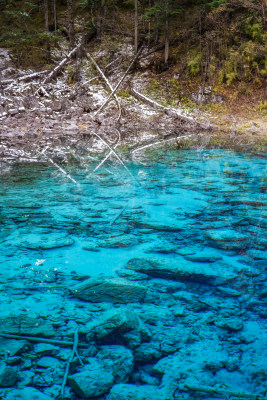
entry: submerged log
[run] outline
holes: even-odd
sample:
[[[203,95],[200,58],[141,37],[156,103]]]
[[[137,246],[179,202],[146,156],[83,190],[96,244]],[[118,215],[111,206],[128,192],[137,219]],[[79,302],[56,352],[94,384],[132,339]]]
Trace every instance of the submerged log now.
[[[49,339],[31,336],[23,335],[16,335],[12,334],[0,333],[0,337],[3,337],[8,339],[25,340],[32,342],[39,343],[44,343],[62,346],[65,347],[72,347],[74,343],[70,341],[59,340]],[[79,343],[78,346],[82,348],[88,348],[88,344]]]
[[[211,394],[219,395],[228,399],[231,397],[232,398],[251,400],[267,400],[267,398],[256,394],[243,392],[230,391],[228,390],[206,386],[201,386],[186,384],[182,389],[181,387],[182,390],[186,389],[190,391],[197,392],[201,392]]]
[[[129,85],[128,89],[130,94],[138,100],[146,104],[159,111],[163,112],[170,117],[178,120],[185,124],[189,124],[191,126],[189,127],[194,127],[198,129],[211,129],[213,128],[211,124],[210,123],[206,124],[201,123],[197,121],[192,117],[184,115],[178,110],[165,107],[156,102],[156,101],[149,98],[138,92]]]

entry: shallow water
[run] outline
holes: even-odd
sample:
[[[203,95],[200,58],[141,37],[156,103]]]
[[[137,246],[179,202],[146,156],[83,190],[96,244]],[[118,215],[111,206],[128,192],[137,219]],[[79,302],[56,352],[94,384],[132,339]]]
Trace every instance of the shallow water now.
[[[131,259],[147,259],[163,265],[177,265],[191,268],[188,276],[170,274],[167,270],[148,273],[150,288],[164,294],[148,304],[166,308],[157,317],[162,319],[162,332],[166,327],[165,314],[173,309],[177,304],[187,310],[169,324],[173,329],[182,324],[187,334],[193,335],[194,339],[186,345],[193,355],[199,349],[198,355],[193,358],[192,374],[198,385],[215,385],[231,390],[263,394],[266,390],[266,367],[263,355],[267,337],[266,332],[265,286],[267,258],[266,211],[266,159],[250,154],[224,150],[181,150],[165,152],[148,152],[146,156],[127,164],[131,174],[119,164],[107,162],[93,175],[93,164],[87,168],[64,167],[73,181],[53,166],[41,165],[10,166],[2,169],[0,179],[0,214],[1,224],[0,239],[1,285],[3,290],[1,296],[2,304],[7,305],[1,311],[1,317],[30,311],[36,313],[41,312],[49,318],[52,293],[49,302],[44,290],[37,300],[28,295],[17,293],[14,297],[11,289],[31,286],[47,288],[52,281],[50,274],[96,276],[121,276],[137,281],[139,277],[129,277],[133,270],[124,268]],[[135,370],[146,364],[150,365],[165,357],[174,357],[173,367],[187,356],[174,347],[174,352],[166,351],[157,356],[136,362]],[[235,319],[244,324],[240,330],[214,325],[214,315],[222,318]],[[203,361],[203,351],[207,353],[207,346],[215,348],[210,358],[215,357],[218,352],[224,353],[221,364],[213,367]],[[208,333],[213,331],[207,321],[209,317],[214,330],[210,335],[195,332],[195,323],[190,326],[190,321],[183,322],[183,317],[196,317]],[[184,293],[207,298],[208,307],[202,309],[192,305]],[[162,379],[154,371],[155,382],[167,387],[166,381],[171,379],[166,370]],[[179,290],[167,287],[172,282],[180,282],[184,285],[179,298]],[[235,368],[226,368],[226,360],[231,358],[239,365]],[[145,384],[145,379],[131,376],[130,383]],[[185,362],[184,371],[186,379],[190,379],[189,368]],[[160,342],[160,332],[152,333],[152,343],[155,334],[156,342]],[[239,336],[253,336],[253,332],[258,333],[251,339],[241,340]],[[194,396],[195,392],[185,391],[182,396]],[[49,386],[39,389],[49,394]],[[236,335],[238,344],[231,343]],[[140,304],[139,311],[146,312]],[[144,276],[139,282],[144,285]],[[116,398],[110,393],[109,399]],[[253,360],[255,367],[250,367]]]

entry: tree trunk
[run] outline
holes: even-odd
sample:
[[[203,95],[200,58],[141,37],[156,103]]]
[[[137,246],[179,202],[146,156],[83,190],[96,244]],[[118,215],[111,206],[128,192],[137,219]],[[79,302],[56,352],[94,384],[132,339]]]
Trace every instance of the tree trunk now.
[[[154,41],[156,45],[158,43],[159,31],[159,20],[158,16],[156,16],[155,21],[154,37]]]
[[[71,0],[67,0],[67,4],[68,20],[68,27],[69,45],[71,50],[74,46],[75,38],[74,29],[74,25],[73,6],[73,1]]]
[[[165,0],[165,42],[164,57],[164,61],[166,67],[168,65],[169,53],[169,0]]]
[[[135,28],[134,37],[134,44],[135,54],[137,54],[138,48],[138,0],[135,0],[134,5],[135,10],[134,21]]]
[[[103,13],[102,0],[98,0],[97,5],[97,35],[101,40],[102,36],[102,32],[103,18]]]
[[[148,22],[148,47],[150,46],[151,34],[151,17],[149,17]],[[150,10],[151,6],[151,0],[149,0],[148,3],[148,7]]]
[[[48,33],[49,33],[49,9],[48,0],[44,0],[44,12],[45,28],[45,32]],[[45,43],[47,52],[47,59],[49,62],[50,58],[50,41],[48,37],[45,39]]]
[[[53,17],[54,21],[54,31],[56,31],[57,27],[57,19],[56,4],[56,0],[52,0]]]
[[[116,5],[115,0],[112,0],[112,26],[114,30],[115,27],[115,21]]]

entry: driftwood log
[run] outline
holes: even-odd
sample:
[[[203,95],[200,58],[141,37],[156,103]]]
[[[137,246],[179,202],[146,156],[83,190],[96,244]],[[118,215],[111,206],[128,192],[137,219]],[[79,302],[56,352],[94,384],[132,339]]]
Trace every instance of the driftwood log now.
[[[192,117],[184,115],[178,110],[165,107],[156,102],[156,101],[149,98],[138,92],[132,87],[129,85],[128,89],[130,94],[138,100],[146,104],[159,111],[163,112],[167,115],[172,118],[177,119],[184,124],[186,124],[197,129],[205,129],[205,130],[213,128],[211,124],[210,123],[206,124],[203,124],[197,121]]]

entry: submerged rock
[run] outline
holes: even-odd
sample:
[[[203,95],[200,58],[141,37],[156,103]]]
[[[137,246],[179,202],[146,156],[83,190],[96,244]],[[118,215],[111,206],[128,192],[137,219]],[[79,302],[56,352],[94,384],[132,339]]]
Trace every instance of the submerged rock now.
[[[0,365],[0,387],[10,387],[14,385],[18,379],[18,376],[16,371],[14,368],[7,366],[6,365],[4,362],[1,362]]]
[[[181,281],[187,281],[211,284],[220,284],[237,277],[237,274],[224,266],[219,264],[215,268],[207,264],[196,264],[182,260],[172,260],[168,262],[159,261],[154,259],[135,258],[128,261],[126,268],[136,270],[134,271],[145,273],[150,276]]]
[[[90,322],[80,329],[80,333],[85,333],[88,341],[95,340],[100,340],[114,333],[116,340],[123,337],[123,339],[130,347],[134,347],[139,345],[142,341],[149,340],[151,336],[150,332],[148,330],[141,321],[132,310],[121,308],[106,311],[102,316],[91,322]]]
[[[99,277],[97,278],[92,278],[78,284],[72,288],[70,288],[71,293],[76,297],[87,301],[94,302],[124,303],[143,302],[146,294],[146,287],[127,281],[126,279],[114,277]]]
[[[115,383],[127,382],[128,379],[133,370],[134,364],[134,358],[132,352],[128,349],[123,346],[117,345],[112,345],[108,346],[103,346],[97,354],[96,358],[104,364],[107,370],[109,370],[113,373]]]
[[[113,386],[108,396],[107,395],[107,400],[146,400],[150,399],[157,400],[167,400],[172,399],[166,392],[156,386],[152,385],[141,385],[139,386],[131,384],[118,384]]]
[[[88,358],[89,363],[84,366],[81,371],[73,375],[69,376],[68,383],[75,392],[80,396],[86,399],[99,396],[108,392],[112,386],[114,381],[114,378],[112,373],[106,369],[104,365],[94,358]]]
[[[0,338],[0,354],[7,355],[10,357],[16,356],[22,353],[28,348],[30,347],[30,343],[24,340],[18,340],[10,339]]]
[[[69,246],[75,243],[74,239],[64,234],[50,232],[52,233],[42,233],[34,234],[36,233],[28,234],[23,236],[23,240],[16,244],[19,246],[29,249],[34,250],[44,249],[44,250],[62,247]]]
[[[241,250],[247,248],[248,244],[249,241],[247,236],[243,234],[236,231],[230,229],[228,230],[219,230],[215,229],[213,230],[209,230],[209,231],[205,233],[205,235],[210,244],[211,245],[215,247],[227,250]]]
[[[55,336],[55,331],[51,322],[38,316],[32,317],[22,314],[17,315],[11,315],[7,317],[0,319],[0,332],[3,332],[7,334],[18,334],[22,335],[31,336],[50,337]]]
[[[30,387],[26,387],[22,389],[15,389],[8,392],[5,398],[5,400],[53,400],[53,398],[45,394],[34,388]]]
[[[218,327],[225,329],[226,329],[233,332],[240,331],[244,326],[243,322],[237,318],[223,318],[225,319],[220,318],[215,321],[215,325]]]

